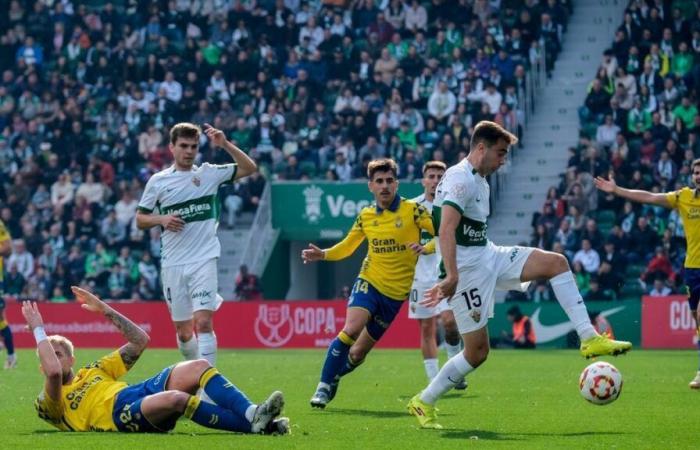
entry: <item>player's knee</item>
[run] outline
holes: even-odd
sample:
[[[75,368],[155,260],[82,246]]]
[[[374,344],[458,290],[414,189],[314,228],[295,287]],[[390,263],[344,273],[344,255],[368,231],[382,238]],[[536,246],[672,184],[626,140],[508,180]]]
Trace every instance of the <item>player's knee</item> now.
[[[445,341],[450,345],[455,346],[453,345],[457,345],[460,343],[461,337],[459,333],[456,328],[454,329],[447,329],[446,327],[445,334]]]
[[[202,373],[211,367],[211,364],[205,359],[201,358],[196,360],[192,360],[189,364],[191,365],[191,369],[195,372],[198,373]]]
[[[180,342],[188,342],[193,338],[194,334],[194,332],[192,328],[190,328],[182,327],[177,329],[177,335]]]
[[[550,268],[551,272],[550,276],[553,277],[559,274],[566,272],[570,270],[569,264],[567,259],[564,255],[556,253],[551,253],[550,259],[551,261],[546,265]]]
[[[363,349],[355,348],[351,348],[349,353],[348,356],[350,360],[351,363],[356,366],[361,364],[364,360],[366,357],[367,353],[368,352]]]
[[[197,333],[211,333],[213,330],[213,326],[212,321],[210,317],[204,318],[195,318],[195,326]]]
[[[489,345],[479,346],[469,348],[465,348],[464,354],[467,361],[474,369],[479,366],[485,362],[488,356],[489,352]]]
[[[167,402],[172,409],[180,413],[184,412],[191,396],[188,393],[180,391],[173,390],[171,391],[167,391],[163,394],[167,396]]]

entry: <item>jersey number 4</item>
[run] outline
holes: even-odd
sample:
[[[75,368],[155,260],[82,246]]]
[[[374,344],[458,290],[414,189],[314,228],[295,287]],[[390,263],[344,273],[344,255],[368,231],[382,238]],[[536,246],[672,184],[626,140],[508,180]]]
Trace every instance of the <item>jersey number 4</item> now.
[[[482,301],[480,296],[478,293],[478,288],[474,288],[467,292],[467,291],[462,292],[461,294],[465,301],[468,309],[476,308],[482,306]]]

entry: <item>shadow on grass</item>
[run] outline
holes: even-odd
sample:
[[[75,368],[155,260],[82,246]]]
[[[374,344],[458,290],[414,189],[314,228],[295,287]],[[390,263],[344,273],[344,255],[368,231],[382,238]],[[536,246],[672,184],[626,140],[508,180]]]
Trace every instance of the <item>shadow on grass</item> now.
[[[440,431],[440,437],[450,439],[494,440],[499,441],[518,441],[527,440],[527,436],[564,437],[572,437],[632,434],[624,432],[600,431],[581,432],[559,433],[554,432],[542,433],[529,433],[525,432],[503,433],[481,430],[444,429]]]
[[[361,409],[339,408],[331,408],[325,410],[324,413],[336,414],[351,415],[366,417],[387,418],[405,418],[410,417],[406,411],[386,410],[369,410]]]

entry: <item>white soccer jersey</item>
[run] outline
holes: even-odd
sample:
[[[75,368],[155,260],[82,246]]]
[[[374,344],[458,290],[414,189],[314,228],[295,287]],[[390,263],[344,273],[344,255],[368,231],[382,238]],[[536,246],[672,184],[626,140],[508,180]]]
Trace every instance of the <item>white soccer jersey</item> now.
[[[436,253],[425,255],[419,255],[414,276],[414,283],[426,284],[430,284],[430,286],[436,282],[438,275],[438,265],[440,261],[440,256],[436,248]],[[424,194],[419,195],[411,200],[425,207],[428,211],[432,213],[433,203],[425,198]],[[425,230],[421,230],[421,236],[420,245],[426,245],[434,237]]]
[[[176,171],[174,165],[153,175],[148,181],[138,207],[140,211],[150,213],[154,211],[162,215],[177,214],[186,222],[182,231],[176,232],[164,230],[162,236],[161,267],[168,267],[192,263],[220,256],[220,244],[216,234],[218,225],[219,203],[217,196],[219,186],[223,183],[233,181],[237,171],[237,164],[216,165],[205,163],[200,166],[195,166],[189,171]]]
[[[436,233],[439,229],[439,216],[442,208],[446,203],[462,212],[462,218],[455,232],[457,247],[456,257],[458,268],[480,257],[488,242],[486,233],[487,227],[487,218],[490,213],[489,202],[490,188],[486,179],[480,175],[465,158],[459,163],[449,168],[445,173],[437,188],[434,204],[436,222]]]

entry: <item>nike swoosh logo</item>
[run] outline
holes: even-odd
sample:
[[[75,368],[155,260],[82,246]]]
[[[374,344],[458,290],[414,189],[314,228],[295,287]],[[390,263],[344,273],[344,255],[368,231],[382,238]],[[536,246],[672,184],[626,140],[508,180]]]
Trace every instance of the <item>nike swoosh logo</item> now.
[[[564,322],[554,325],[545,325],[541,323],[539,318],[541,310],[541,307],[537,307],[539,308],[532,314],[531,319],[536,337],[536,344],[545,343],[553,341],[565,335],[574,330],[574,325],[569,321]],[[600,313],[604,318],[619,312],[625,309],[625,306],[621,306],[605,310]]]
[[[212,352],[210,353],[203,353],[200,355],[205,356],[209,356],[214,354],[217,352]]]

